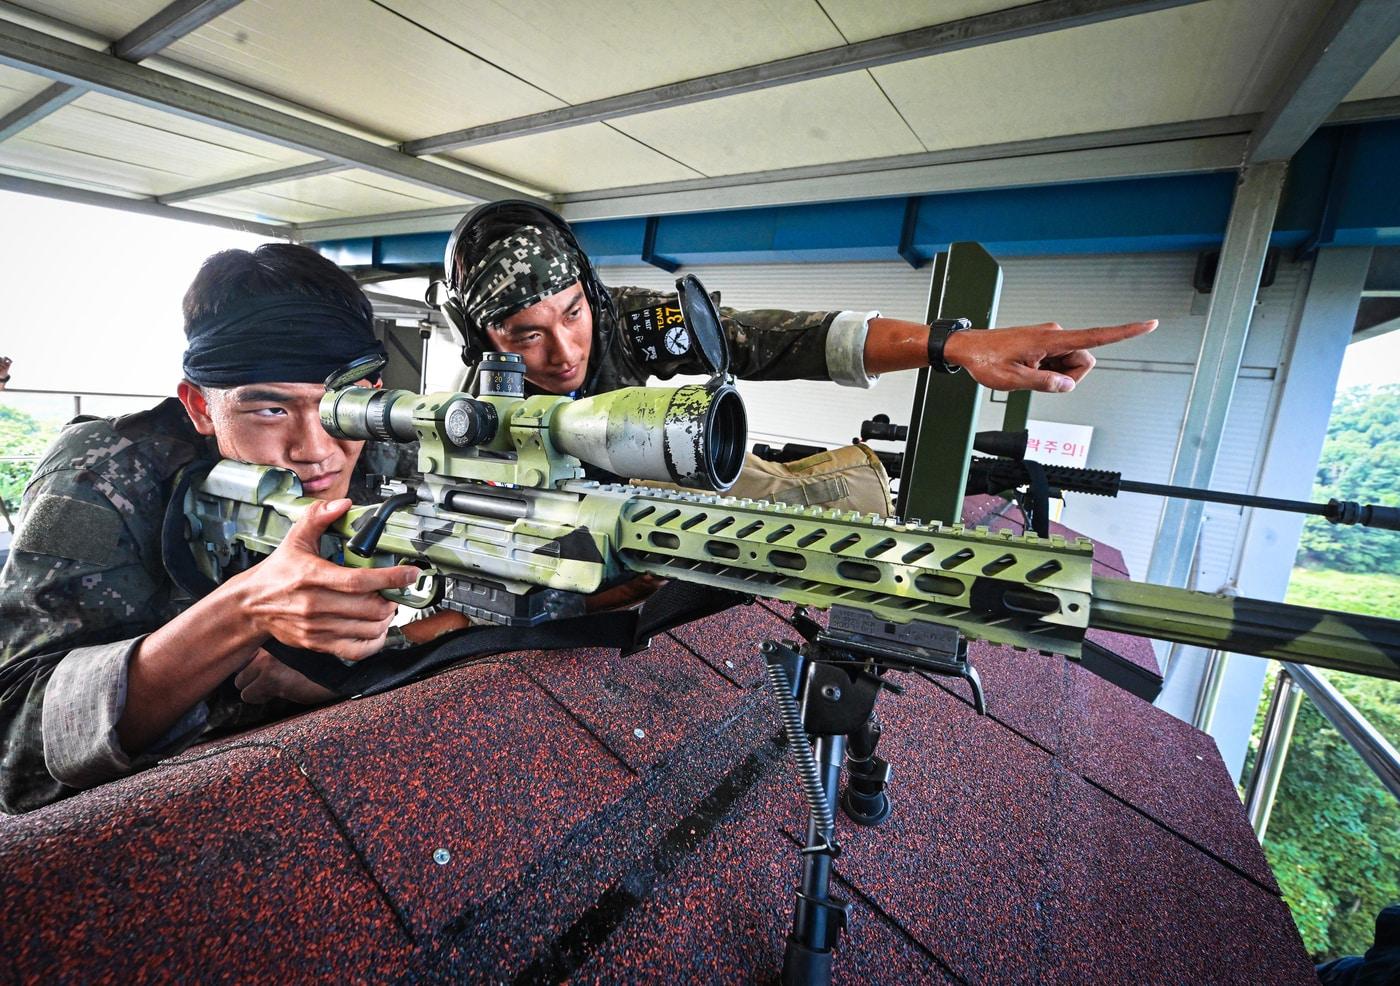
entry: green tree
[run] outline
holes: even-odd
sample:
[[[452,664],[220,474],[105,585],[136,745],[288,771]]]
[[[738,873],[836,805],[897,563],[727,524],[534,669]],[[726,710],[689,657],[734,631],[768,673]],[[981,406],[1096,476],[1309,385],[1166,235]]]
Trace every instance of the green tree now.
[[[1400,902],[1400,805],[1306,698],[1301,706],[1264,846],[1308,951],[1317,959],[1363,953],[1371,944],[1376,914],[1387,904]],[[1328,679],[1384,736],[1400,737],[1400,684],[1344,674],[1329,674]],[[1276,670],[1271,670],[1266,690],[1271,691]],[[1261,730],[1264,710],[1262,705],[1255,729]]]
[[[53,424],[39,421],[31,415],[10,406],[0,404],[0,496],[13,519],[17,511],[21,495],[37,461],[58,432]]]
[[[1395,506],[1400,504],[1400,384],[1389,384],[1378,388],[1362,387],[1348,389],[1337,395],[1317,470],[1315,499],[1338,499]],[[1306,521],[1301,540],[1301,561],[1306,565],[1350,572],[1387,572],[1400,574],[1400,533],[1353,527],[1338,527],[1317,516]]]

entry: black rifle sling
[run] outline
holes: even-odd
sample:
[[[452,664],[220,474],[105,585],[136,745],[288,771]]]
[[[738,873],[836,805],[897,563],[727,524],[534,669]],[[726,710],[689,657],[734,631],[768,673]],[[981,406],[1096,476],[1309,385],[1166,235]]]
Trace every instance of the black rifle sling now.
[[[270,653],[314,682],[343,696],[366,696],[378,694],[462,662],[512,652],[602,647],[630,651],[646,647],[653,635],[752,600],[732,591],[673,581],[665,584],[638,608],[597,613],[543,623],[532,627],[481,625],[455,631],[424,644],[387,651],[348,666],[327,655],[270,641],[266,646]]]

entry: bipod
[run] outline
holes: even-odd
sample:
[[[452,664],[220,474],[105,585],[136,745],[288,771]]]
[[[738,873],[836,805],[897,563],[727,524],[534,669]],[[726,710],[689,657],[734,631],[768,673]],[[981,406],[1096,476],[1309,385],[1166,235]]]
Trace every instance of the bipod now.
[[[792,929],[787,940],[782,973],[783,986],[830,983],[834,950],[851,914],[849,903],[830,894],[832,864],[841,851],[836,839],[835,819],[838,802],[852,822],[876,827],[890,815],[891,803],[886,790],[891,771],[889,763],[874,753],[883,729],[874,710],[880,691],[903,692],[883,676],[891,670],[954,675],[970,682],[977,711],[986,712],[978,673],[967,660],[966,643],[955,630],[937,625],[891,625],[850,607],[834,606],[826,629],[798,609],[791,621],[806,643],[765,641],[760,648],[809,813]],[[840,772],[844,760],[850,778],[841,797]]]

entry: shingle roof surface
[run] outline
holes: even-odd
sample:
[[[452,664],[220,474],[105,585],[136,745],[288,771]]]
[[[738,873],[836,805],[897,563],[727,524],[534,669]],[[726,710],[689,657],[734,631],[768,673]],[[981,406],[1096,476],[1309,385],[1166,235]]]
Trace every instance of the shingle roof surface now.
[[[582,983],[764,980],[777,976],[793,903],[803,805],[762,676],[757,641],[796,636],[768,606],[753,604],[680,628],[629,659],[601,650],[517,654],[463,667],[387,694],[332,706],[186,754],[162,766],[20,818],[0,818],[0,947],[18,979],[125,979],[578,981]],[[975,714],[964,682],[901,677],[906,693],[881,699],[882,754],[894,764],[892,817],[874,830],[839,821],[843,847],[833,891],[856,905],[835,966],[837,982],[1317,982],[1302,945],[1211,739],[1065,660],[974,644],[990,715]],[[1136,659],[1151,662],[1151,648],[1134,640]],[[1097,560],[1100,574],[1114,574],[1112,556]]]

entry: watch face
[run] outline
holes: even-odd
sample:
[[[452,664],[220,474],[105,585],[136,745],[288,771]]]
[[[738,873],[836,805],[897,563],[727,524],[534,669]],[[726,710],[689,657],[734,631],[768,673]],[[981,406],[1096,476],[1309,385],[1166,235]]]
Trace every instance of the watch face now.
[[[682,355],[690,349],[690,340],[683,325],[675,325],[668,329],[664,337],[664,343],[667,350],[674,355]]]

